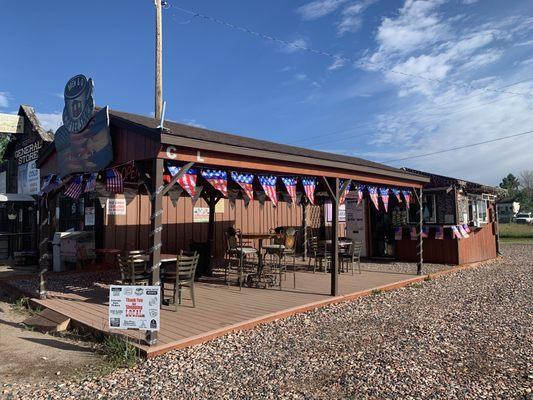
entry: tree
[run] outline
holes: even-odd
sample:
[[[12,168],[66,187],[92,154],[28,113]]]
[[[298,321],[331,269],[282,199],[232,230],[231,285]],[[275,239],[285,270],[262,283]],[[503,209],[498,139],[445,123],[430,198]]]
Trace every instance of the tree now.
[[[522,190],[524,190],[528,196],[533,197],[533,170],[525,170],[520,173],[520,183]]]
[[[519,191],[520,183],[518,179],[511,173],[510,173],[505,177],[503,178],[501,183],[499,185],[501,188],[506,189],[511,196],[515,195]]]

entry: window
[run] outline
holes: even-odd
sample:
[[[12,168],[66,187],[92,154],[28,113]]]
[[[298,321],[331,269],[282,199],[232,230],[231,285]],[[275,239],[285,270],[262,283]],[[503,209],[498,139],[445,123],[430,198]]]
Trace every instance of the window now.
[[[472,223],[476,226],[480,226],[484,224],[488,223],[487,201],[483,199],[479,196],[470,196],[469,199],[469,222]]]
[[[423,205],[422,209],[423,215],[423,219],[424,223],[436,223],[436,194],[423,194]],[[418,206],[414,205],[409,208],[408,218],[410,223],[418,223]]]
[[[478,212],[477,219],[479,224],[485,224],[488,222],[487,207],[487,201],[485,200],[478,200],[477,203],[477,208]]]

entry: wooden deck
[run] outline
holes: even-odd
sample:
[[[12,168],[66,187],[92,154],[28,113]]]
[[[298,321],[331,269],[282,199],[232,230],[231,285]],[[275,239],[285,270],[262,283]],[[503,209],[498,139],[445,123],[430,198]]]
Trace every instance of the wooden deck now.
[[[265,289],[243,288],[212,283],[197,283],[195,287],[196,295],[196,305],[194,309],[185,292],[185,298],[177,313],[173,307],[163,306],[161,317],[161,329],[158,334],[158,343],[152,347],[143,344],[144,333],[137,331],[114,331],[123,334],[127,334],[141,351],[149,357],[177,348],[185,347],[203,342],[235,330],[247,329],[259,324],[331,303],[345,300],[350,295],[357,297],[357,293],[375,288],[419,280],[424,277],[391,272],[376,272],[365,270],[360,274],[341,274],[339,284],[341,296],[335,297],[329,296],[330,284],[330,275],[322,273],[296,272],[296,289],[293,288],[293,276],[289,273],[280,290],[276,288]],[[42,307],[51,309],[69,317],[75,322],[100,331],[109,332],[107,303],[108,291],[105,286],[88,288],[70,285],[62,291],[49,293],[49,299],[33,301]]]

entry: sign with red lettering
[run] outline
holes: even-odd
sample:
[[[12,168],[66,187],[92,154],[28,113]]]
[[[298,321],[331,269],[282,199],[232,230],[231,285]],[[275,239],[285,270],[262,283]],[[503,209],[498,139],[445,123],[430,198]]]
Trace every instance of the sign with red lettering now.
[[[109,295],[109,325],[110,329],[131,329],[149,331],[159,331],[160,323],[160,286],[153,286],[111,285]]]

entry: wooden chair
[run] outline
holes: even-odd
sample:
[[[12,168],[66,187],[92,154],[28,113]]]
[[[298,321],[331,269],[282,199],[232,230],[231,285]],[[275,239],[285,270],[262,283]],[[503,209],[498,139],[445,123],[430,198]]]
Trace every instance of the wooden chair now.
[[[351,269],[351,274],[354,275],[354,263],[357,262],[358,266],[359,274],[361,274],[361,266],[360,259],[362,248],[362,242],[358,241],[360,242],[355,242],[351,244],[346,252],[339,254],[340,260],[343,271],[345,263],[347,267],[346,270]]]
[[[134,251],[128,251],[117,255],[117,259],[121,275],[121,280],[122,284],[129,284],[133,285],[144,284],[148,284],[150,280],[150,274],[148,270],[148,256],[145,250],[136,250]]]
[[[190,295],[192,302],[194,308],[195,306],[194,283],[195,272],[198,264],[199,256],[196,252],[186,252],[181,251],[177,258],[175,269],[166,268],[162,279],[162,284],[168,283],[173,285],[173,302],[175,306],[175,310],[177,311],[179,306],[182,302],[182,291],[189,288]]]
[[[313,236],[308,239],[308,248],[309,268],[311,264],[311,260],[314,260],[313,273],[317,272],[316,271],[317,265],[323,266],[324,273],[326,272],[331,262],[331,257],[330,253],[326,250],[325,246],[320,246],[318,238],[319,237]]]

